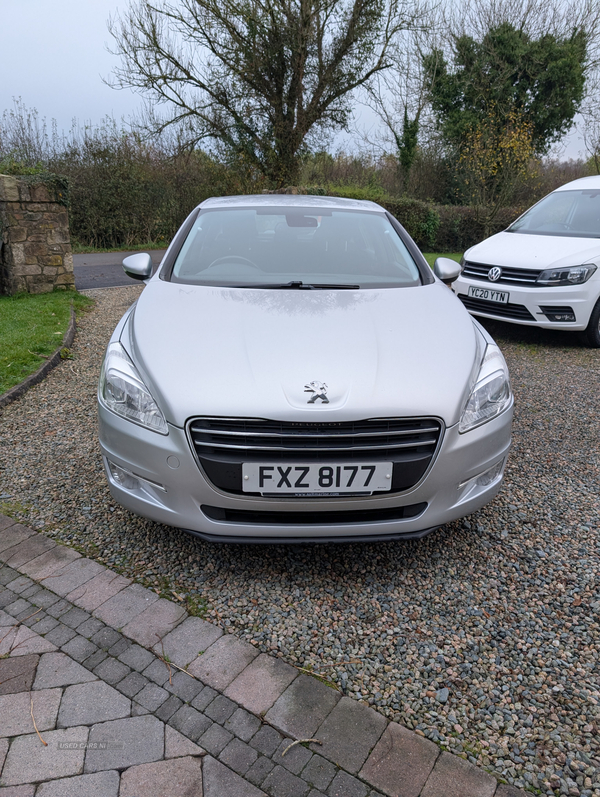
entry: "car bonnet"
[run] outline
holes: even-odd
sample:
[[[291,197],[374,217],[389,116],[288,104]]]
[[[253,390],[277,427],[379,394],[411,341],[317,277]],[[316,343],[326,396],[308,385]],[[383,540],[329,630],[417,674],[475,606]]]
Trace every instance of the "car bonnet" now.
[[[216,288],[176,284],[154,279],[147,285],[120,337],[169,422],[180,427],[193,416],[264,417],[282,420],[349,420],[374,417],[440,416],[448,426],[457,423],[481,352],[473,322],[452,292],[441,283],[413,288],[370,290],[324,290],[312,291]],[[312,381],[326,383],[328,404],[319,399],[309,404],[312,395],[305,387]]]

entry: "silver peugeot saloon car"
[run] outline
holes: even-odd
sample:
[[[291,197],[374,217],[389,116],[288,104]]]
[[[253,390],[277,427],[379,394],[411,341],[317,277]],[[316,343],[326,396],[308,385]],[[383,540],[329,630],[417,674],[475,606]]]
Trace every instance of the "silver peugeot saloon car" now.
[[[510,444],[513,401],[507,367],[498,347],[447,286],[458,276],[459,265],[440,257],[432,271],[402,226],[380,206],[371,202],[312,196],[262,195],[209,199],[193,211],[177,233],[153,278],[149,254],[135,254],[124,261],[126,273],[148,282],[139,299],[124,315],[110,340],[102,368],[98,393],[100,446],[111,493],[120,504],[135,513],[215,542],[317,542],[408,539],[421,537],[439,526],[478,510],[499,492]]]

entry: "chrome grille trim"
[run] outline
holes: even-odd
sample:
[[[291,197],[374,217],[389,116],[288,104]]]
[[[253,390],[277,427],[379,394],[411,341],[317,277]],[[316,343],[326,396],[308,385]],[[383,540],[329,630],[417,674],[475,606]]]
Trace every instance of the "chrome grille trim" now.
[[[460,275],[474,279],[490,282],[495,285],[500,284],[535,285],[541,271],[532,269],[498,266],[502,271],[501,277],[494,282],[490,281],[487,276],[490,269],[494,267],[492,264],[480,264],[467,261]]]
[[[288,423],[263,419],[226,419],[207,417],[193,420],[189,427],[191,438],[199,457],[204,449],[217,450],[285,452],[361,452],[430,447],[434,451],[439,438],[442,424],[430,418],[416,419],[375,419],[356,422],[326,423],[320,422]],[[388,427],[382,431],[381,425]],[[368,428],[372,423],[373,429]]]
[[[233,431],[221,432],[211,430],[211,434],[216,435],[271,437],[281,438],[282,437],[293,437],[296,433],[292,430],[285,433],[268,432],[260,431],[256,432],[252,431],[243,431],[245,432]],[[389,431],[383,432],[366,432],[344,433],[335,433],[336,437],[344,438],[371,437],[390,435]],[[423,427],[418,429],[419,433],[429,431],[438,433],[440,426]],[[320,438],[322,434],[311,434],[297,433],[304,439],[313,438]],[[411,430],[399,430],[392,433],[395,435],[408,435],[415,433]],[[190,430],[194,433],[202,433],[206,430],[192,426]]]
[[[211,448],[227,450],[255,451],[260,449],[260,451],[277,451],[284,452],[288,451],[317,452],[338,452],[359,451],[384,450],[404,448],[410,448],[435,445],[438,439],[425,440],[425,441],[379,445],[363,446],[356,446],[336,447],[332,446],[322,447],[302,447],[301,449],[291,446],[261,446],[259,447],[217,443],[213,442],[207,443]],[[202,441],[194,440],[195,445],[202,445]]]

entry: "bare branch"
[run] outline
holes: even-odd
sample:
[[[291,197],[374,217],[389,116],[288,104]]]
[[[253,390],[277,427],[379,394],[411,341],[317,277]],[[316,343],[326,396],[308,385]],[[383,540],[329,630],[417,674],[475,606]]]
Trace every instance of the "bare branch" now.
[[[352,93],[389,67],[392,44],[400,31],[415,25],[419,11],[406,0],[132,0],[126,11],[111,18],[108,26],[114,40],[114,52],[121,60],[110,85],[138,90],[154,108],[150,118],[156,132],[185,124],[192,140],[211,138],[279,184],[292,182],[298,175],[300,156],[310,138],[347,125],[351,110],[350,100]]]

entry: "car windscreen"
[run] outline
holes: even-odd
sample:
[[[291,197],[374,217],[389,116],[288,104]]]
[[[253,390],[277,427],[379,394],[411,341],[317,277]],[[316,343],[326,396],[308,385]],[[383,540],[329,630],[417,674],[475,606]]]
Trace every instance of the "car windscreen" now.
[[[508,228],[508,232],[558,236],[565,237],[581,237],[596,238],[600,237],[600,190],[594,189],[557,191],[547,196],[517,220]]]
[[[208,208],[199,213],[174,263],[170,279],[176,282],[210,286],[340,288],[362,288],[415,286],[422,283],[417,265],[397,232],[384,214],[323,208],[280,207]]]

